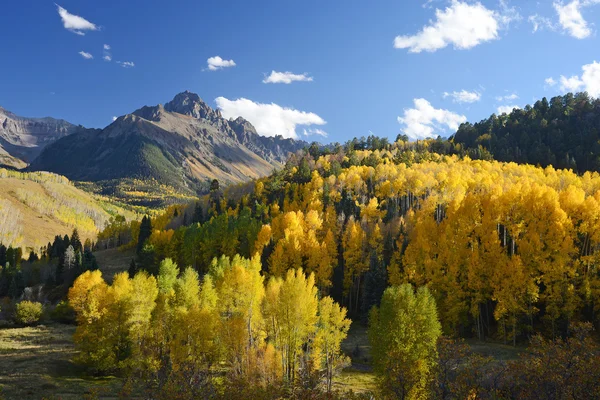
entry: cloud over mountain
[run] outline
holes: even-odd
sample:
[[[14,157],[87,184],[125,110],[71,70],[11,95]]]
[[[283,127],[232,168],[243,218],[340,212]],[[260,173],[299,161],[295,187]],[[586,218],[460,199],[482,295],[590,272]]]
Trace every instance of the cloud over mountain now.
[[[404,109],[404,115],[397,118],[398,122],[403,126],[402,131],[410,138],[414,140],[428,138],[447,133],[449,129],[453,131],[457,130],[460,124],[467,121],[467,117],[444,109],[436,109],[425,98],[414,99],[414,108]]]
[[[299,138],[295,128],[299,125],[307,126],[314,125],[325,125],[326,121],[317,114],[310,112],[300,111],[295,109],[282,107],[274,103],[268,104],[254,102],[245,98],[240,98],[236,100],[232,100],[222,97],[218,97],[215,101],[225,118],[235,118],[240,116],[249,121],[256,129],[259,134],[266,136],[275,136],[280,135],[286,138]]]

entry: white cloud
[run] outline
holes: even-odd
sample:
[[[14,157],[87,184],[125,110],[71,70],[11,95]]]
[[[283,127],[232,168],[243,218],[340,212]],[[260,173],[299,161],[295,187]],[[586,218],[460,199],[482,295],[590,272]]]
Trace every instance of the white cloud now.
[[[318,135],[323,137],[327,137],[328,136],[327,132],[323,131],[322,129],[316,128],[312,128],[308,129],[304,129],[303,132],[304,136]]]
[[[515,105],[502,105],[504,106],[499,106],[497,109],[497,111],[499,115],[504,114],[509,114],[515,109],[520,109],[520,107]]]
[[[503,0],[500,3],[502,11],[500,12],[488,9],[479,2],[472,4],[456,0],[452,0],[451,5],[444,10],[436,9],[436,20],[432,21],[417,34],[410,36],[397,36],[394,41],[394,48],[407,49],[412,53],[419,53],[423,51],[433,52],[451,45],[458,49],[469,49],[485,42],[497,39],[499,35],[499,30],[507,26],[513,21],[521,18],[514,8],[508,8]]]
[[[208,67],[209,70],[214,71],[224,68],[226,68],[236,66],[236,63],[232,60],[225,60],[223,59],[219,56],[215,56],[207,59],[207,63]]]
[[[278,72],[273,70],[270,75],[263,80],[263,83],[280,83],[289,84],[295,81],[313,82],[313,78],[306,73],[300,74],[295,74],[289,71],[283,72]]]
[[[533,25],[533,33],[546,29],[553,31],[557,29],[556,25],[549,18],[545,17],[536,14],[528,17],[528,21]]]
[[[556,85],[556,83],[557,83],[555,79],[551,77],[545,79],[545,83],[548,87],[552,87]]]
[[[560,79],[561,89],[562,91],[575,92],[582,88],[583,87],[583,83],[577,75],[570,77],[561,76]]]
[[[79,16],[69,13],[67,10],[55,3],[57,7],[59,14],[63,23],[64,28],[74,33],[82,36],[86,34],[84,31],[88,30],[95,31],[100,29],[96,25],[85,19]]]
[[[477,92],[471,92],[464,90],[459,92],[455,91],[451,93],[445,91],[443,95],[444,98],[451,97],[454,103],[472,103],[477,102],[481,100],[481,94]]]
[[[115,62],[125,68],[131,68],[135,66],[134,62],[126,61],[124,62],[118,61]]]
[[[397,118],[398,122],[404,126],[401,130],[410,138],[414,140],[437,136],[439,134],[446,133],[446,127],[451,130],[456,131],[460,124],[467,121],[466,116],[442,109],[436,109],[425,99],[421,98],[419,99],[414,99],[414,108],[404,109],[404,116]]]
[[[582,66],[583,74],[580,76],[575,75],[570,77],[560,76],[560,87],[562,91],[574,92],[584,90],[591,96],[596,98],[600,98],[600,63],[594,61],[593,63]]]
[[[600,0],[573,0],[565,5],[562,1],[554,1],[553,5],[558,15],[560,27],[570,35],[578,39],[583,39],[588,37],[593,33],[587,21],[584,18],[581,11],[581,8],[597,4],[600,4]]]
[[[517,94],[513,93],[509,95],[499,96],[497,96],[496,99],[498,101],[512,101],[518,99],[519,97]]]
[[[89,53],[84,51],[81,51],[77,54],[80,54],[83,58],[88,59],[93,59],[93,55]]]
[[[117,120],[117,117],[115,116],[113,116],[112,119],[113,122]]]
[[[280,135],[287,138],[297,138],[296,127],[299,125],[307,126],[314,125],[325,125],[326,121],[315,113],[296,110],[297,109],[285,108],[273,103],[269,104],[257,103],[248,99],[242,98],[235,100],[230,100],[223,97],[218,97],[215,100],[224,117],[227,118],[235,118],[240,116],[248,120],[256,129],[259,134],[266,136],[273,136]]]
[[[108,62],[112,61],[112,55],[110,51],[111,50],[111,46],[107,44],[104,44],[103,47],[103,60]]]

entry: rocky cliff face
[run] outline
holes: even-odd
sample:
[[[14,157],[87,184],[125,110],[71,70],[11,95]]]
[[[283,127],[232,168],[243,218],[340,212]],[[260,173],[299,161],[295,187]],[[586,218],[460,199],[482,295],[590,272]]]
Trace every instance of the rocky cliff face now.
[[[51,118],[27,118],[18,116],[0,107],[0,162],[15,167],[21,167],[30,162],[37,157],[46,146],[63,137],[77,132],[80,128],[64,120]]]
[[[146,106],[119,118],[103,130],[80,132],[59,140],[47,147],[31,165],[31,170],[47,170],[65,175],[74,180],[100,181],[127,178],[154,180],[188,192],[197,192],[210,180],[217,179],[223,183],[238,183],[270,174],[276,168],[281,168],[289,155],[307,146],[305,142],[278,137],[270,138],[260,136],[249,122],[241,118],[225,120],[219,110],[212,109],[196,93],[182,92],[165,105]]]

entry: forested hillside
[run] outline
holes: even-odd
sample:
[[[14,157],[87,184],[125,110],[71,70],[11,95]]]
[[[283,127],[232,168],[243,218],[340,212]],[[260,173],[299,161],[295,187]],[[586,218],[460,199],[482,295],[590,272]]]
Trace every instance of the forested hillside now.
[[[142,391],[153,397],[204,398],[370,398],[363,386],[359,394],[337,389],[341,371],[356,363],[361,375],[374,373],[380,398],[572,398],[571,393],[600,395],[599,348],[592,331],[599,322],[600,274],[598,267],[600,235],[600,174],[591,171],[579,176],[572,171],[442,155],[449,142],[432,141],[391,143],[372,137],[327,150],[314,146],[289,160],[284,169],[252,182],[223,188],[214,180],[208,195],[189,205],[172,205],[163,214],[129,222],[121,217],[111,219],[94,243],[81,245],[77,233],[55,240],[38,262],[32,255],[25,274],[18,262],[19,252],[9,248],[2,286],[12,299],[23,293],[19,302],[4,301],[18,318],[41,318],[42,306],[27,301],[64,296],[69,285],[68,300],[51,307],[55,320],[76,320],[76,362],[92,374],[116,374],[124,379],[121,393],[131,397]],[[478,354],[456,338],[464,338],[531,349],[507,361]],[[103,267],[90,250],[118,247],[136,256],[115,275],[102,273]],[[351,326],[367,326],[370,346],[366,356],[359,347],[342,350]],[[547,395],[540,397],[537,387],[547,387]],[[26,287],[27,281],[37,282],[36,291]]]
[[[600,275],[596,266],[600,231],[597,216],[600,212],[600,175],[588,172],[580,176],[570,171],[439,155],[428,150],[436,141],[411,144],[400,141],[381,150],[339,150],[335,153],[321,154],[314,148],[303,157],[292,159],[283,170],[250,186],[233,187],[224,192],[217,190],[187,211],[169,211],[174,217],[171,222],[148,232],[145,246],[138,244],[141,266],[152,272],[163,258],[170,257],[180,265],[192,265],[201,275],[207,272],[214,257],[239,255],[249,258],[258,253],[261,257],[263,271],[273,276],[284,276],[287,270],[300,268],[315,275],[316,285],[323,294],[330,294],[348,308],[352,316],[365,316],[368,310],[378,303],[386,285],[408,282],[418,286],[427,285],[435,296],[444,332],[469,336],[490,337],[517,342],[536,332],[555,334],[567,331],[570,322],[581,320],[597,322],[600,303]]]
[[[95,240],[97,233],[105,228],[112,216],[121,215],[129,220],[137,218],[136,211],[114,204],[98,196],[93,196],[78,189],[65,177],[49,173],[24,173],[0,168],[0,245],[33,249],[37,252],[57,235],[63,235],[77,227],[83,237]]]
[[[481,146],[488,150],[497,161],[512,161],[537,165],[571,169],[580,173],[587,171],[600,171],[600,99],[592,98],[585,93],[570,94],[554,97],[549,101],[545,98],[536,102],[533,106],[528,105],[523,109],[514,109],[510,114],[494,115],[476,124],[466,123],[461,125],[451,141],[466,149],[476,149]]]

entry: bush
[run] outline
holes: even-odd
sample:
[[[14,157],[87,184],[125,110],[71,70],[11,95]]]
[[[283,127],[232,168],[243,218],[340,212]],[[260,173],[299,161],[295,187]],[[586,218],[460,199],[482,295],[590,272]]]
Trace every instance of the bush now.
[[[43,311],[42,304],[38,302],[22,301],[16,305],[15,318],[16,322],[20,324],[27,325],[31,325],[36,323],[40,320]]]
[[[75,313],[73,309],[67,301],[60,301],[54,308],[50,313],[50,318],[54,321],[67,324],[75,324]]]

